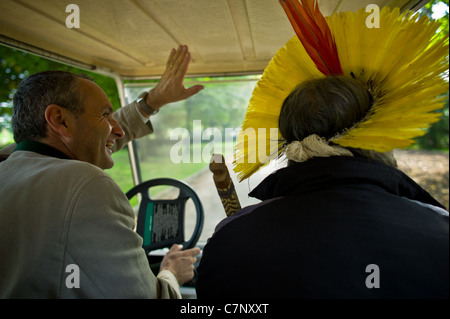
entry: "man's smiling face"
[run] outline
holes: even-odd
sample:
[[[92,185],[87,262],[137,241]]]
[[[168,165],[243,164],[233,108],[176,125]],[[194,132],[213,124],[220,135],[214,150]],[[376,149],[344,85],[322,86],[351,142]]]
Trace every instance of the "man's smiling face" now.
[[[111,154],[116,140],[122,138],[125,134],[118,122],[113,119],[113,108],[108,98],[105,93],[98,85],[91,81],[83,78],[77,79],[81,93],[84,112],[77,116],[74,115],[71,121],[72,138],[68,146],[72,154],[75,159],[91,163],[103,169],[110,169],[114,164]]]

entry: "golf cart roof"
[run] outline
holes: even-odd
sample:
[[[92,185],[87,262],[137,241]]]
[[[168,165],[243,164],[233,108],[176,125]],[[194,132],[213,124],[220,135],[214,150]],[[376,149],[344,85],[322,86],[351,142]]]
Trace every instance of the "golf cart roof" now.
[[[278,0],[79,0],[75,1],[47,0],[0,0],[0,43],[4,44],[83,68],[114,73],[122,78],[158,77],[164,70],[169,51],[180,44],[188,44],[192,57],[188,75],[229,75],[261,73],[278,49],[295,34]],[[417,10],[428,1],[417,0],[318,0],[319,6],[325,16],[342,11],[355,11],[370,4],[377,4],[380,8],[384,6],[398,7],[402,10]],[[70,3],[76,3],[79,8],[80,28],[68,28],[65,22],[72,11],[66,9]]]

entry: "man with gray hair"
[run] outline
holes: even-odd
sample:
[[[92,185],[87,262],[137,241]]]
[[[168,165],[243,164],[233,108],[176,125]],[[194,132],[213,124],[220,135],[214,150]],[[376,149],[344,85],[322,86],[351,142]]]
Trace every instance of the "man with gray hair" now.
[[[0,298],[181,298],[179,286],[193,278],[193,265],[200,250],[196,248],[182,251],[180,246],[174,245],[163,260],[159,274],[155,276],[151,271],[144,251],[141,247],[142,240],[134,231],[134,212],[127,199],[119,187],[103,170],[113,167],[112,152],[119,149],[129,141],[151,133],[153,129],[148,119],[152,110],[156,111],[166,104],[188,98],[202,90],[201,85],[185,89],[182,83],[191,57],[187,46],[180,46],[177,50],[173,49],[169,57],[167,68],[158,85],[144,96],[146,107],[134,102],[114,113],[111,103],[103,90],[91,80],[67,72],[51,71],[38,73],[22,81],[14,98],[12,123],[14,136],[17,146],[12,154],[0,164],[0,256]],[[75,285],[68,285],[68,277],[73,269],[79,270],[79,282]]]

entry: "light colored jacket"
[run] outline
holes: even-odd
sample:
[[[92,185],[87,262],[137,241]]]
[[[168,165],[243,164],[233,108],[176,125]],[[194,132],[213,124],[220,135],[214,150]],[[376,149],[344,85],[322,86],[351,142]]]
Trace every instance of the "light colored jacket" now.
[[[0,298],[180,298],[179,286],[174,275],[168,271],[160,272],[157,277],[151,272],[142,244],[142,238],[133,231],[135,214],[125,195],[108,174],[99,168],[86,162],[55,158],[28,151],[16,151],[0,165]],[[127,134],[122,145],[132,138],[138,138],[151,132],[152,128],[140,120],[134,105],[123,107],[115,116]]]

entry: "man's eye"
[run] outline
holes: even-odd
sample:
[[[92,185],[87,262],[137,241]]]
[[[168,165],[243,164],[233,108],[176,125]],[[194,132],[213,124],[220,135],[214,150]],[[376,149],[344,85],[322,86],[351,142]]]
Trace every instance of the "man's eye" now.
[[[110,113],[111,112],[106,112],[102,114],[104,115],[103,116],[107,118],[109,117]]]

